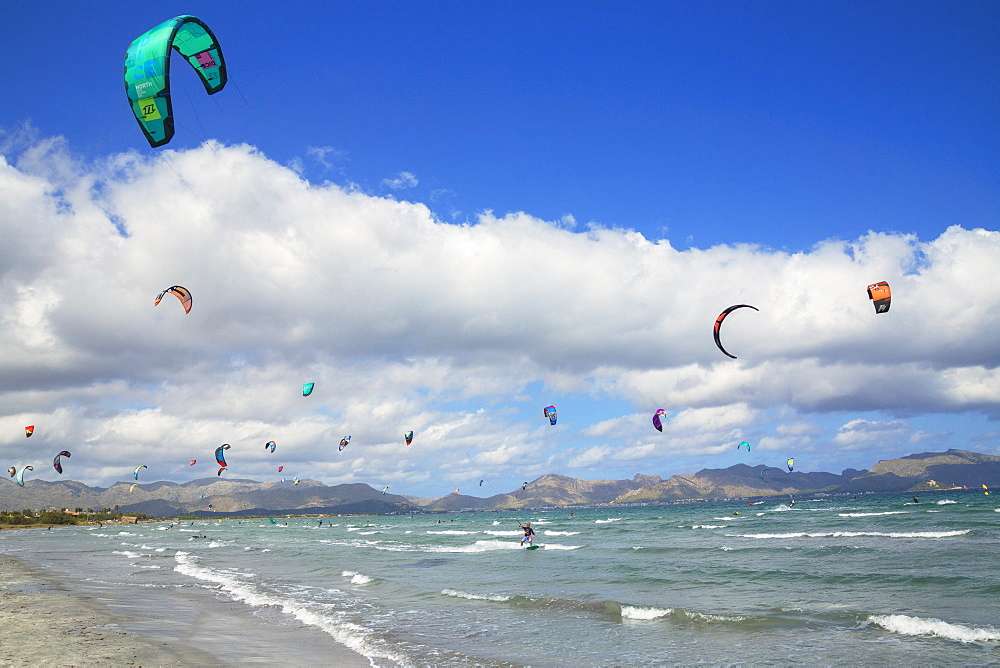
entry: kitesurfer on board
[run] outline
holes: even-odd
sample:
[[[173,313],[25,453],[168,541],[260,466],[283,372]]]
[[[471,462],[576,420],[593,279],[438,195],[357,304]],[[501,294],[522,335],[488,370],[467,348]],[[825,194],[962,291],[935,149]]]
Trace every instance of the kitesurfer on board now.
[[[526,541],[530,547],[533,543],[533,538],[535,535],[535,531],[531,528],[531,524],[529,520],[524,526],[519,523],[519,527],[524,531],[524,536],[519,543],[523,546]]]

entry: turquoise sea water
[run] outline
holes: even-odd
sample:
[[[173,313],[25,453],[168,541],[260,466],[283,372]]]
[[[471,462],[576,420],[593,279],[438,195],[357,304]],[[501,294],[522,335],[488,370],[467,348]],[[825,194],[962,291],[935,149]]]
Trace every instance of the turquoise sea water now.
[[[920,504],[900,494],[768,502],[752,506],[739,502],[662,506],[351,518],[301,519],[204,521],[0,532],[0,550],[48,567],[70,585],[105,600],[117,611],[143,617],[138,628],[174,640],[198,643],[229,661],[321,663],[333,646],[349,647],[361,662],[379,666],[488,665],[823,664],[1000,665],[1000,498],[970,491],[920,495]],[[520,550],[518,521],[531,520],[543,549]]]

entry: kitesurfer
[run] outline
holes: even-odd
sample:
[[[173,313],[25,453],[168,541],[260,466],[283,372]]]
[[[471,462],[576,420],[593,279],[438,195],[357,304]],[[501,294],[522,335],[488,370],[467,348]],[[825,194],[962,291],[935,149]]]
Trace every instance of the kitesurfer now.
[[[915,503],[919,503],[919,502],[918,498],[914,496],[913,498],[913,502]]]
[[[519,523],[519,527],[524,531],[524,536],[519,543],[522,545],[527,542],[529,546],[533,544],[533,537],[535,536],[535,532],[531,527],[530,521],[523,525]]]

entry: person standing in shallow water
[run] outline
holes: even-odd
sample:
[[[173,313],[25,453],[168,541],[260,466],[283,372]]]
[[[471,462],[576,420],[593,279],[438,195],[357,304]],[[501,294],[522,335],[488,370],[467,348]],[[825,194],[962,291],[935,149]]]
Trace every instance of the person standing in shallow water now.
[[[533,538],[535,534],[534,530],[531,528],[531,524],[529,520],[524,526],[519,523],[519,527],[524,531],[524,536],[519,543],[523,546],[526,541],[529,545],[533,545]]]

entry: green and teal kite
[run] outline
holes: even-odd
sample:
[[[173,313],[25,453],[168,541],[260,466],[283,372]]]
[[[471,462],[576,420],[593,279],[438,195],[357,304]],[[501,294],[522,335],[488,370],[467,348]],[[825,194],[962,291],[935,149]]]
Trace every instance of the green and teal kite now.
[[[157,147],[168,143],[174,135],[174,122],[170,92],[170,48],[178,51],[198,73],[209,96],[223,89],[227,81],[227,71],[220,45],[206,24],[194,16],[180,15],[164,22],[136,38],[129,47],[124,61],[124,77],[126,92],[134,114],[151,147]]]

